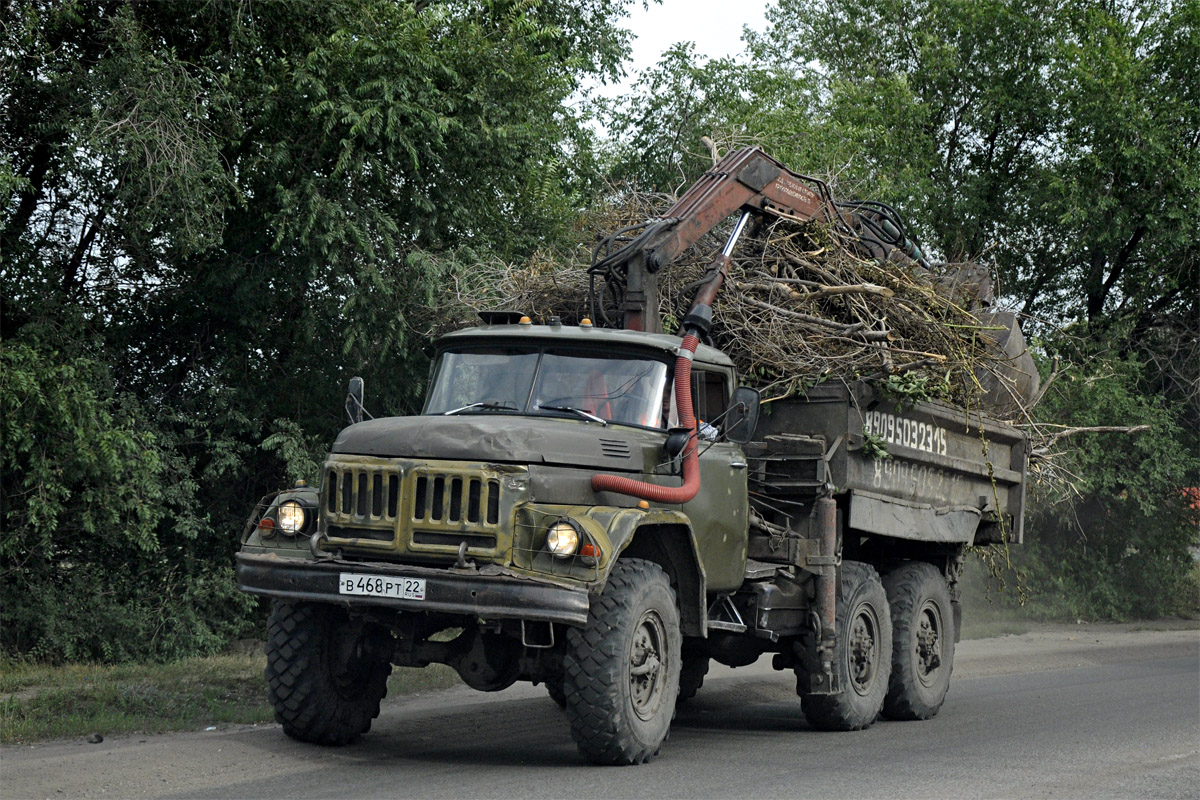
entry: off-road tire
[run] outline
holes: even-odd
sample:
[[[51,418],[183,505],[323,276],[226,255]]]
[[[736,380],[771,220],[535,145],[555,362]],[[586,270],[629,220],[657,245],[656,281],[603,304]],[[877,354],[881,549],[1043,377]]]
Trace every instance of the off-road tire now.
[[[378,716],[391,666],[385,644],[387,633],[352,620],[346,612],[334,606],[276,601],[268,621],[266,681],[268,685],[268,697],[278,721],[287,735],[301,741],[326,745],[343,745],[352,742],[369,730],[373,719]]]
[[[566,708],[566,699],[561,680],[550,679],[545,682],[545,687],[549,696],[561,710]]]
[[[865,563],[845,561],[841,564],[837,603],[836,625],[837,643],[832,664],[834,674],[841,691],[833,695],[812,694],[803,696],[802,707],[809,724],[818,730],[835,731],[859,730],[870,726],[880,714],[886,695],[891,670],[892,624],[886,594],[876,570]]]
[[[890,571],[882,580],[890,604],[893,629],[892,671],[883,711],[885,717],[895,720],[919,720],[934,717],[942,706],[950,684],[954,653],[953,611],[946,581],[936,568],[925,562],[910,562]]]
[[[682,658],[677,704],[681,704],[694,697],[702,686],[710,666],[710,657],[705,653],[688,652],[686,644]]]
[[[622,765],[647,763],[657,754],[668,735],[678,692],[682,643],[675,595],[663,570],[655,563],[638,559],[625,559],[616,563],[600,596],[593,598],[585,627],[568,629],[564,668],[564,692],[572,736],[581,754],[593,763]]]

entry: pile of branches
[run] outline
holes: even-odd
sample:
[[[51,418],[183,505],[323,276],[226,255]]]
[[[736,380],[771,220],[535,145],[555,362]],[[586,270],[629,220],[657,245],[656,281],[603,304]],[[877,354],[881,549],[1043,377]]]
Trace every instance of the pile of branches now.
[[[733,359],[745,382],[760,389],[767,400],[790,396],[824,381],[874,380],[885,392],[910,400],[939,399],[978,409],[983,387],[1004,357],[988,345],[986,327],[970,311],[970,299],[910,262],[881,262],[859,256],[846,234],[827,226],[781,220],[748,231],[736,246],[729,277],[714,307],[713,343]],[[501,308],[519,310],[543,321],[558,315],[564,324],[575,324],[585,317],[619,324],[618,293],[601,288],[590,296],[587,269],[594,256],[587,234],[596,237],[659,214],[669,198],[633,193],[583,220],[578,248],[567,254],[541,254],[522,265],[480,264],[442,300],[439,329],[474,322],[476,311]],[[665,330],[676,331],[727,232],[715,230],[660,272],[660,312]],[[1020,407],[1008,417],[1021,416]]]
[[[981,393],[976,372],[989,369],[995,358],[980,335],[983,325],[969,312],[967,300],[948,293],[913,265],[863,259],[833,230],[813,225],[778,222],[736,251],[725,288],[717,299],[714,315],[720,327],[713,333],[718,345],[733,357],[739,369],[770,398],[786,396],[829,379],[881,381],[888,390],[917,399],[939,397],[967,406]],[[704,264],[693,264],[691,282],[681,269],[667,278],[679,288],[672,295],[675,314],[685,307],[693,283],[702,277]]]

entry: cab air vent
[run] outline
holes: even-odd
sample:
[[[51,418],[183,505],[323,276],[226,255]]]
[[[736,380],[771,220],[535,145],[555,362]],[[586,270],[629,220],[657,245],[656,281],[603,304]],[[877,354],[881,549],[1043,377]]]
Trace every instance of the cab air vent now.
[[[602,454],[607,457],[628,459],[631,455],[629,443],[623,440],[617,439],[610,439],[601,437],[599,438]]]

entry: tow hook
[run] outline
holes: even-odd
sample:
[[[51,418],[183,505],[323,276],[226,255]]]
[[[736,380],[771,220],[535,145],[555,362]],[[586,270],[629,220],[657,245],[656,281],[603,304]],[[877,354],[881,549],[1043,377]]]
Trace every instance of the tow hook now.
[[[469,543],[465,540],[460,543],[457,553],[456,561],[454,567],[457,569],[475,569],[474,561],[467,561],[466,556]]]
[[[309,545],[310,551],[315,559],[322,560],[332,557],[328,553],[324,552],[321,546],[323,541],[328,537],[322,532],[317,530],[309,540]]]

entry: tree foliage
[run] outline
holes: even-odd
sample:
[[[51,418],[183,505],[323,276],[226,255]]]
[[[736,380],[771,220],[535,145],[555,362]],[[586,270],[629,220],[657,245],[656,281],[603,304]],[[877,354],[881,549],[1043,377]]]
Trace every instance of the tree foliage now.
[[[618,22],[630,0],[302,0],[144,3],[127,0],[14,0],[0,29],[0,396],[3,410],[0,648],[47,658],[163,657],[216,647],[238,629],[246,601],[231,590],[230,555],[252,499],[310,472],[341,420],[341,390],[351,373],[365,376],[376,414],[413,410],[426,378],[421,322],[435,287],[484,258],[521,259],[561,242],[605,177],[670,193],[710,164],[698,137],[713,134],[722,147],[755,141],[793,167],[832,179],[840,192],[893,202],[936,254],[990,258],[1012,303],[1054,324],[1078,321],[1082,345],[1046,343],[1095,366],[1046,405],[1063,423],[1150,421],[1156,433],[1106,460],[1101,443],[1086,442],[1075,457],[1086,479],[1073,503],[1047,503],[1036,519],[1054,553],[1107,571],[1110,587],[1159,573],[1137,561],[1157,552],[1168,566],[1194,531],[1171,503],[1178,485],[1200,485],[1194,455],[1200,448],[1200,299],[1195,224],[1200,185],[1200,5],[1194,0],[778,0],[765,33],[748,37],[748,58],[707,60],[686,45],[675,48],[625,96],[600,112],[612,136],[598,148],[573,97],[585,80],[615,78],[628,49]],[[1084,545],[1066,512],[1100,504]],[[1159,607],[1150,595],[1111,614]]]
[[[1154,431],[1119,449],[1121,458],[1099,457],[1115,443],[1098,437],[1081,443],[1071,459],[1079,478],[1071,498],[1043,496],[1030,525],[1049,564],[1074,568],[1076,598],[1091,579],[1120,600],[1095,604],[1103,615],[1162,611],[1179,584],[1161,576],[1187,574],[1186,543],[1195,543],[1197,528],[1179,509],[1179,489],[1200,481],[1200,251],[1195,220],[1200,189],[1200,95],[1193,65],[1200,62],[1200,4],[1192,0],[1067,0],[780,0],[769,11],[766,31],[748,33],[746,52],[740,59],[706,61],[684,46],[669,52],[610,113],[614,174],[663,192],[697,176],[711,164],[697,140],[706,133],[727,146],[756,143],[791,167],[831,180],[838,194],[891,202],[934,255],[953,260],[982,258],[994,266],[1004,303],[1026,313],[1026,330],[1043,334],[1043,351],[1074,360],[1078,381],[1062,384],[1040,412],[1042,419],[1069,425],[1149,423]],[[1070,337],[1051,334],[1064,324],[1074,326]],[[1095,527],[1093,546],[1082,546],[1087,529]],[[1075,514],[1087,514],[1082,530]]]
[[[1200,453],[1185,445],[1192,437],[1182,426],[1178,411],[1164,395],[1145,391],[1147,366],[1132,355],[1114,355],[1107,345],[1108,331],[1097,333],[1082,329],[1062,333],[1046,344],[1048,350],[1081,367],[1067,372],[1048,390],[1041,415],[1048,420],[1067,420],[1076,427],[1148,425],[1148,431],[1114,440],[1111,434],[1082,434],[1055,456],[1055,468],[1071,475],[1069,492],[1043,482],[1037,463],[1032,470],[1029,550],[1015,555],[1017,562],[1026,572],[1030,591],[1048,610],[1073,618],[1127,618],[1194,612],[1198,602],[1193,553],[1200,527],[1200,517],[1182,488],[1193,485],[1200,470]]]
[[[163,598],[166,612],[142,615],[186,643],[185,597],[201,602],[214,585],[228,586],[230,555],[251,501],[312,463],[339,425],[342,387],[350,374],[365,375],[376,413],[402,413],[418,402],[426,374],[422,340],[413,332],[431,293],[449,268],[467,268],[473,251],[517,259],[561,235],[592,182],[589,137],[566,101],[586,76],[613,77],[626,53],[625,33],[615,25],[628,0],[371,0],[135,3],[124,0],[20,0],[9,7],[0,41],[0,333],[4,340],[5,459],[3,485],[4,649],[61,657],[133,655],[148,640],[136,601],[139,592]],[[119,606],[131,627],[122,638],[94,618]],[[90,616],[64,614],[78,595],[105,598]],[[230,590],[211,605],[212,621],[240,608]],[[215,633],[179,647],[204,649],[221,637]]]
[[[229,564],[208,559],[204,539],[212,526],[198,506],[199,487],[182,458],[173,430],[158,424],[153,413],[131,395],[116,392],[110,370],[79,342],[71,353],[49,349],[43,331],[28,331],[17,341],[7,343],[0,357],[4,490],[3,535],[0,539],[0,610],[6,650],[54,660],[119,660],[137,656],[166,658],[216,648],[240,629],[249,600],[235,593]]]
[[[1200,99],[1192,67],[1200,57],[1200,5],[1191,0],[1128,3],[1091,0],[1051,3],[1034,0],[782,0],[768,12],[768,30],[750,34],[742,60],[705,61],[684,47],[669,52],[612,114],[619,170],[663,190],[662,164],[699,151],[698,134],[716,132],[729,141],[758,143],[792,167],[834,177],[847,192],[871,196],[900,206],[932,250],[951,261],[988,255],[996,265],[1005,293],[1026,310],[1057,321],[1127,314],[1197,316],[1200,293],[1194,220],[1200,188]],[[690,181],[710,163],[705,158],[691,158],[683,171]]]
[[[607,175],[615,182],[631,182],[652,191],[676,193],[712,165],[711,159],[700,143],[701,137],[710,136],[728,126],[730,119],[747,117],[754,112],[747,91],[747,73],[739,63],[729,59],[701,60],[691,43],[681,43],[666,52],[657,66],[643,72],[635,82],[631,94],[612,100],[601,100],[599,112],[618,137],[609,143],[605,155],[608,161]]]

